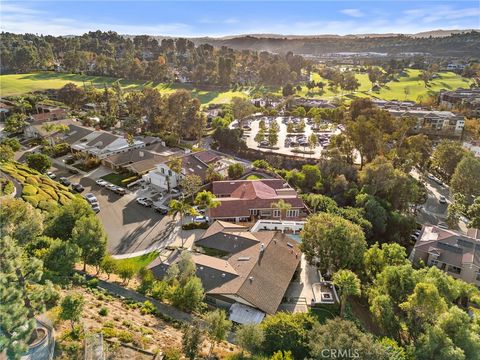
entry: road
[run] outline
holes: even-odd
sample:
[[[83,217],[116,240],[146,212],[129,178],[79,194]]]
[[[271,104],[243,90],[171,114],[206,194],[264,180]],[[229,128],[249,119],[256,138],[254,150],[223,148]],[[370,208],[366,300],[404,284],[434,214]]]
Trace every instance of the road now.
[[[437,225],[440,222],[444,222],[447,215],[448,204],[451,202],[449,190],[445,186],[437,184],[435,181],[425,178],[425,184],[428,196],[426,203],[421,208],[417,215],[417,220],[421,223]],[[418,171],[414,169],[410,174],[419,181],[424,179]],[[444,196],[447,200],[447,204],[442,204],[439,202],[440,196]]]
[[[69,178],[70,180],[79,182],[85,189],[84,194],[91,192],[96,195],[100,205],[101,210],[97,215],[101,219],[108,237],[108,250],[111,254],[116,255],[141,252],[158,248],[163,248],[173,241],[172,236],[178,229],[178,222],[173,220],[170,216],[164,216],[150,208],[142,206],[135,201],[136,196],[135,193],[129,193],[124,196],[117,195],[111,191],[96,184],[94,180],[88,177],[81,178],[77,175]]]

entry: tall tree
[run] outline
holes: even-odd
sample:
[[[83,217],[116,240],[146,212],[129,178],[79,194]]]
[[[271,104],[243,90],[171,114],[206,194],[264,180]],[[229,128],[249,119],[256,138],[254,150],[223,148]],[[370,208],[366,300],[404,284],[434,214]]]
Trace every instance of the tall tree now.
[[[91,215],[80,218],[76,221],[72,233],[72,242],[81,248],[81,257],[83,261],[84,271],[86,270],[86,264],[93,265],[98,267],[100,264],[102,259],[106,253],[107,236],[101,222],[97,217]]]
[[[41,173],[43,173],[49,169],[52,165],[52,163],[50,159],[46,155],[42,154],[30,154],[26,156],[26,160],[27,164],[30,168],[34,169]]]
[[[205,190],[198,193],[197,194],[195,200],[195,204],[204,209],[210,208],[214,208],[219,207],[220,203],[216,198],[214,194],[208,191]]]
[[[305,224],[301,235],[302,239],[301,248],[307,259],[310,263],[316,264],[323,274],[332,274],[341,269],[359,269],[362,263],[363,253],[365,252],[366,244],[365,238],[361,228],[357,225],[339,216],[325,213],[319,213],[310,216]]]
[[[182,339],[182,347],[184,355],[190,360],[194,360],[197,356],[199,352],[203,339],[202,329],[201,331],[199,324],[194,322],[192,325],[185,325],[182,331],[183,334]]]
[[[61,303],[61,310],[59,315],[62,320],[66,320],[70,321],[72,331],[74,331],[74,327],[75,323],[79,321],[81,317],[85,301],[83,297],[79,292],[75,294],[70,294],[65,296]]]
[[[36,326],[35,316],[45,311],[47,304],[56,298],[52,284],[43,278],[42,262],[36,258],[27,256],[13,238],[1,235],[0,240],[0,320],[0,353],[5,352],[9,359],[18,359],[27,349],[27,345]]]
[[[263,342],[265,337],[262,329],[260,325],[254,324],[244,324],[237,328],[235,335],[236,342],[242,349],[242,353],[245,349],[253,355],[260,351]]]
[[[211,347],[209,352],[210,356],[213,352],[215,346],[226,338],[228,333],[232,327],[232,323],[229,319],[228,321],[225,311],[220,309],[216,309],[216,310],[209,312],[206,317],[207,328],[206,330],[211,342]]]
[[[454,141],[448,140],[442,140],[435,149],[432,155],[431,168],[435,169],[441,175],[444,180],[449,181],[454,173],[455,170],[458,164],[467,153],[466,149],[463,149],[460,143]]]
[[[7,198],[2,200],[0,208],[0,234],[3,236],[10,236],[15,239],[21,245],[25,245],[32,241],[43,232],[43,217],[41,212],[33,207],[28,203],[20,199]]]
[[[480,159],[470,156],[464,156],[462,160],[457,165],[451,179],[450,185],[452,192],[462,194],[468,204],[472,203],[474,198],[480,195]]]
[[[340,316],[343,317],[345,313],[345,308],[347,300],[351,296],[356,296],[360,295],[361,291],[360,282],[356,274],[349,270],[340,270],[333,274],[333,282],[335,286],[339,289],[340,295]]]

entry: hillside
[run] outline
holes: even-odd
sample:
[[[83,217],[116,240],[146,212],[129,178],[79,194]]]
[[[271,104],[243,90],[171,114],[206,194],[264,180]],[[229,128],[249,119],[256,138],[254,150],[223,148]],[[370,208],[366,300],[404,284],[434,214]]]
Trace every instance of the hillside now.
[[[335,52],[382,52],[392,54],[398,54],[404,52],[426,52],[436,56],[469,56],[480,57],[480,32],[474,31],[463,33],[451,33],[437,30],[429,32],[410,35],[375,34],[369,35],[354,35],[341,36],[333,35],[300,37],[296,36],[260,35],[249,35],[225,38],[191,38],[193,42],[197,44],[208,43],[217,47],[225,46],[237,49],[263,50],[280,53],[291,51],[295,53],[317,55]]]

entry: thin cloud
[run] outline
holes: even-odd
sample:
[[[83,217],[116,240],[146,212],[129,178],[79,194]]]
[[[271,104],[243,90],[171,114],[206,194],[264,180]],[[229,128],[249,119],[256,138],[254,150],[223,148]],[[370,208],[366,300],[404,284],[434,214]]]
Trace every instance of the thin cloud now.
[[[359,18],[364,16],[364,14],[361,10],[353,8],[349,8],[351,9],[344,9],[340,11],[340,12],[344,14],[352,17]]]

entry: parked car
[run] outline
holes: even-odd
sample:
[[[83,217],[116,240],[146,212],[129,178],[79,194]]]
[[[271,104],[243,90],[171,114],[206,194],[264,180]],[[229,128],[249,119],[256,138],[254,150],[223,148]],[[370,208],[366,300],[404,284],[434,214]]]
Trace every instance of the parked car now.
[[[99,203],[95,203],[93,204],[92,205],[92,210],[96,213],[100,212],[100,207]]]
[[[152,206],[153,202],[151,199],[144,197],[140,198],[137,198],[136,201],[139,204],[148,207]]]
[[[106,188],[113,191],[117,186],[113,184],[107,183],[105,186]]]
[[[446,204],[447,202],[446,197],[442,195],[441,197],[440,195],[439,202],[441,204]]]
[[[77,174],[80,172],[78,170],[74,169],[68,169],[69,173],[73,174]]]
[[[98,203],[98,199],[96,197],[93,193],[88,193],[84,195],[84,197],[90,204],[97,203]]]
[[[71,183],[72,182],[65,177],[60,177],[59,180],[60,183],[66,186],[69,186]]]
[[[169,208],[163,205],[152,205],[152,208],[156,211],[163,215],[167,215],[169,210]]]
[[[100,186],[105,187],[108,183],[108,182],[102,179],[98,179],[97,181],[96,179],[96,184]]]
[[[209,221],[209,217],[203,216],[198,216],[194,217],[193,221],[197,223],[208,223]]]
[[[111,190],[114,192],[115,192],[115,193],[123,196],[124,195],[127,193],[127,190],[121,187],[117,186]]]
[[[56,174],[55,174],[52,172],[49,171],[46,173],[47,175],[50,179],[54,179],[56,178]]]
[[[84,191],[84,187],[80,184],[76,183],[72,183],[71,187],[72,189],[73,190],[79,193],[83,192]]]

